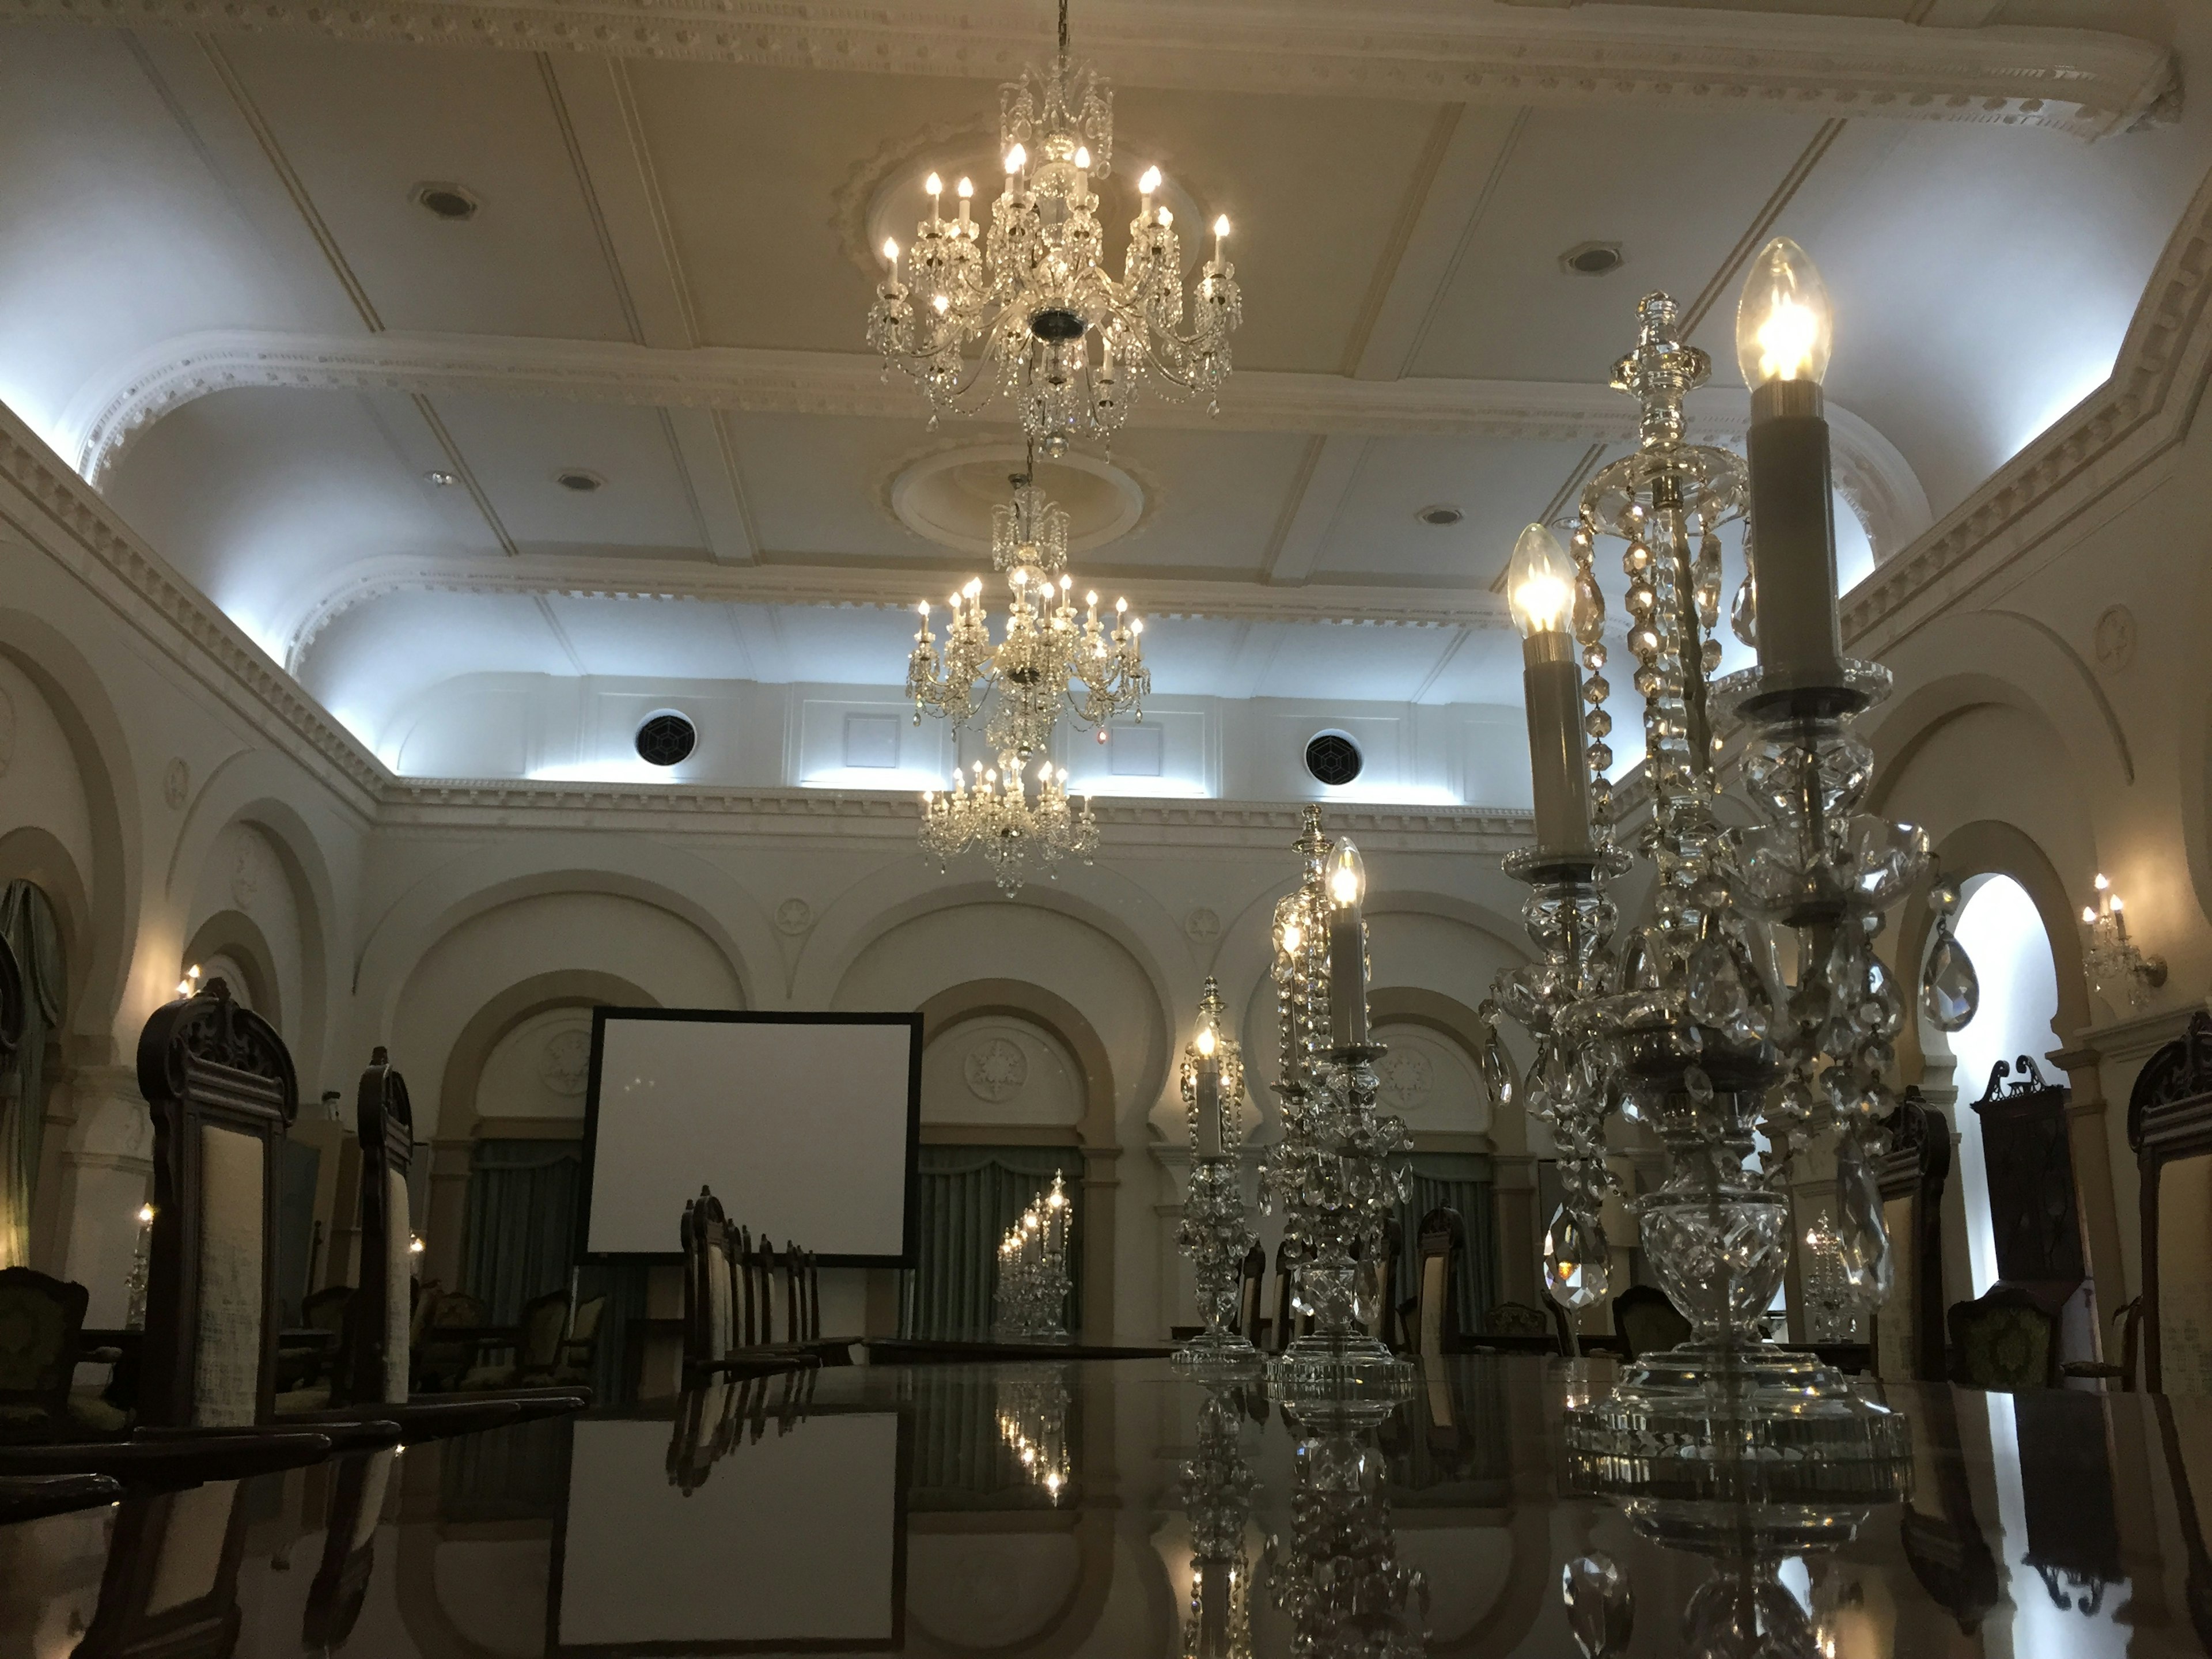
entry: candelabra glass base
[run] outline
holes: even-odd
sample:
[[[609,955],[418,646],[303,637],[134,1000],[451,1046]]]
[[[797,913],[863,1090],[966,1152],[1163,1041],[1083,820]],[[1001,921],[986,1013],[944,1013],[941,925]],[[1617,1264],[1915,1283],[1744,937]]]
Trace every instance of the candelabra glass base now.
[[[1377,1340],[1368,1336],[1327,1337],[1316,1334],[1296,1339],[1284,1352],[1266,1363],[1268,1395],[1300,1421],[1316,1426],[1380,1423],[1415,1393],[1415,1367]]]
[[[1849,1504],[1885,1501],[1899,1496],[1910,1480],[1911,1435],[1907,1419],[1862,1395],[1847,1376],[1809,1354],[1790,1352],[1772,1343],[1693,1340],[1627,1365],[1609,1394],[1568,1414],[1565,1438],[1571,1456],[1586,1466],[1597,1490],[1610,1495],[1701,1501]]]
[[[1180,1373],[1199,1381],[1229,1380],[1258,1376],[1264,1362],[1262,1355],[1249,1340],[1234,1332],[1208,1330],[1179,1346],[1170,1358],[1170,1364]]]

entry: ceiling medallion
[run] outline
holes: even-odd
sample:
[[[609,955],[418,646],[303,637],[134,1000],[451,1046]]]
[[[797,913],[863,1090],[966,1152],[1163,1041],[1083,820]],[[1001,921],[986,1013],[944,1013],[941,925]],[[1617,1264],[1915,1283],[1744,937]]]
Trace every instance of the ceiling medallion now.
[[[964,725],[988,699],[994,705],[985,738],[999,764],[972,763],[972,776],[956,769],[951,791],[924,793],[921,841],[941,864],[974,846],[986,854],[1002,890],[1018,890],[1033,863],[1049,870],[1069,854],[1088,861],[1097,843],[1097,825],[1087,798],[1079,812],[1068,804],[1066,768],[1054,768],[1048,751],[1063,702],[1082,723],[1102,729],[1117,714],[1140,711],[1151,683],[1141,650],[1142,620],[1128,616],[1126,600],[1115,600],[1109,626],[1101,623],[1096,591],[1085,593],[1081,623],[1066,572],[1068,518],[1036,484],[1033,469],[1012,475],[1012,498],[993,510],[994,568],[1007,572],[1011,599],[1001,639],[993,645],[978,578],[953,593],[945,648],[939,652],[927,600],[918,605],[921,621],[908,666],[908,688],[917,709]]]
[[[975,557],[992,552],[994,514],[1006,510],[1009,476],[1021,474],[1028,465],[1025,449],[1018,441],[961,445],[921,454],[899,466],[884,491],[884,509],[906,529],[941,546]],[[1123,464],[1073,451],[1056,464],[1040,467],[1036,479],[1066,517],[1066,544],[1070,552],[1085,553],[1121,538],[1139,527],[1150,506],[1146,485]]]
[[[1140,200],[1119,280],[1106,270],[1099,199],[1091,185],[1112,176],[1112,92],[1094,70],[1069,58],[1066,0],[1060,0],[1058,52],[1048,69],[1025,68],[1021,80],[1002,85],[1000,134],[1005,180],[985,226],[975,218],[973,180],[957,180],[957,218],[943,217],[943,179],[933,172],[925,184],[932,204],[908,250],[887,238],[881,250],[890,269],[868,318],[869,343],[916,380],[933,410],[973,414],[1001,394],[1017,404],[1024,431],[1048,458],[1058,459],[1072,438],[1109,440],[1140,387],[1157,380],[1178,392],[1215,394],[1231,370],[1228,336],[1241,321],[1241,295],[1221,246],[1231,228],[1225,215],[1213,222],[1213,257],[1201,266],[1186,308],[1181,249],[1170,210],[1153,203],[1163,180],[1156,166],[1137,181]]]

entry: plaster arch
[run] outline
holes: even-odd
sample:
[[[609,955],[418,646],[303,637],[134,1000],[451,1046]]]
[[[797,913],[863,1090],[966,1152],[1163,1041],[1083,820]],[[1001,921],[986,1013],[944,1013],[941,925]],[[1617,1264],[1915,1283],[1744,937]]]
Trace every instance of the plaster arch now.
[[[451,1285],[459,1283],[461,1240],[472,1148],[480,1124],[476,1103],[485,1065],[501,1039],[522,1023],[547,1010],[575,1006],[656,1007],[659,1000],[642,987],[622,976],[596,970],[571,969],[550,971],[516,981],[488,997],[464,1024],[445,1057],[438,1088],[427,1102],[434,1114],[430,1191],[424,1224],[425,1276]],[[394,1054],[394,1066],[404,1075],[409,1056]],[[417,1100],[425,1097],[419,1087],[411,1092]]]
[[[299,925],[301,958],[300,1008],[285,1010],[292,1024],[286,1038],[302,1077],[319,1077],[332,1034],[334,933],[341,914],[337,884],[321,840],[302,814],[278,792],[298,786],[298,774],[290,763],[271,750],[246,750],[233,756],[214,769],[190,804],[164,878],[163,902],[179,910],[191,901],[192,887],[221,836],[234,823],[249,824],[265,838],[291,890]]]
[[[248,981],[243,988],[250,1008],[284,1036],[288,1051],[295,1048],[285,1025],[286,1011],[276,963],[276,954],[262,927],[242,910],[226,908],[207,917],[191,936],[179,958],[185,963],[203,963],[219,956],[228,957],[241,969]]]
[[[64,971],[68,980],[66,1019],[71,1019],[84,994],[93,925],[90,901],[82,872],[67,848],[51,832],[35,826],[23,826],[0,836],[0,890],[15,878],[30,881],[46,894],[61,927]]]
[[[100,674],[74,642],[43,618],[19,609],[0,608],[0,649],[40,690],[60,725],[76,758],[90,818],[93,868],[84,874],[89,917],[82,994],[69,1015],[71,1034],[96,1041],[105,1059],[129,1053],[143,1018],[167,997],[171,985],[149,969],[139,945],[144,835],[136,768],[127,733]]]
[[[553,894],[593,893],[630,898],[664,910],[696,927],[721,953],[749,1007],[774,1007],[780,953],[769,918],[751,895],[723,869],[682,848],[629,836],[596,836],[538,838],[518,847],[478,846],[422,877],[393,901],[368,928],[356,961],[352,982],[358,1008],[356,1039],[363,1048],[386,1039],[401,993],[425,955],[443,938],[477,916],[517,900]]]

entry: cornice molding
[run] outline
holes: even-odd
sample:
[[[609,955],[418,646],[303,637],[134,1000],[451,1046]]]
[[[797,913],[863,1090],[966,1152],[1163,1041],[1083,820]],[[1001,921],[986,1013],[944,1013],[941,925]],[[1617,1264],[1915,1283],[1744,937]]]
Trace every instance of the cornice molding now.
[[[1970,599],[2010,566],[2185,440],[2212,368],[2212,175],[2206,176],[2160,256],[2106,383],[2003,466],[1950,514],[1846,595],[1841,618],[1844,641],[1863,657],[1879,657],[1935,617]]]
[[[2040,126],[2092,139],[2165,112],[2175,82],[2172,54],[2157,44],[2106,32],[2033,27],[1936,28],[1882,20],[1600,4],[1538,9],[1443,0],[1347,7],[1324,0],[1091,0],[1079,19],[1079,51],[1121,84],[1224,92],[1453,100],[1476,97],[1547,106],[1632,103],[1662,108],[1782,110],[1810,115]],[[999,80],[1010,77],[1049,47],[1039,9],[1002,0],[962,5],[787,4],[787,0],[386,0],[340,7],[313,0],[15,0],[4,15],[15,20],[211,32],[301,33],[337,39]]]
[[[246,388],[365,390],[546,397],[621,404],[896,419],[917,418],[923,404],[902,377],[886,380],[879,359],[863,355],[726,348],[665,349],[622,343],[389,332],[373,336],[308,336],[267,331],[197,332],[160,343],[86,386],[63,413],[62,428],[76,437],[78,471],[99,487],[111,477],[137,437],[164,415],[213,392]],[[1246,370],[1231,376],[1213,416],[1201,403],[1158,399],[1144,410],[1146,424],[1170,428],[1379,435],[1474,435],[1580,443],[1632,441],[1638,433],[1634,402],[1603,386],[1424,378],[1380,381],[1338,375]],[[1904,546],[1929,522],[1926,494],[1904,456],[1865,421],[1831,404],[1838,485],[1862,519],[1880,559]],[[1740,441],[1748,421],[1747,398],[1738,388],[1713,385],[1692,397],[1690,408],[1699,432],[1712,441]]]

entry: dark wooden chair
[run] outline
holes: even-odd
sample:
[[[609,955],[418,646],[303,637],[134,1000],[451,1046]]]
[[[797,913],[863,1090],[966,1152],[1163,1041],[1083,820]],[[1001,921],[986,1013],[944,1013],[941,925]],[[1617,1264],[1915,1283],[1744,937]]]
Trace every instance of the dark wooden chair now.
[[[1369,1334],[1396,1350],[1407,1346],[1396,1297],[1400,1287],[1399,1261],[1403,1241],[1402,1225],[1395,1216],[1385,1217],[1377,1259],[1370,1266],[1364,1260],[1367,1241],[1362,1241],[1358,1255],[1363,1258],[1362,1286],[1373,1312],[1368,1322]]]
[[[748,1236],[730,1226],[720,1200],[703,1185],[698,1196],[688,1201],[678,1228],[684,1258],[683,1364],[687,1387],[717,1371],[749,1373],[791,1368],[811,1361],[796,1346],[775,1341],[777,1262],[773,1249],[765,1243],[752,1248]],[[784,1304],[792,1305],[787,1277]]]
[[[1263,1332],[1262,1297],[1267,1261],[1265,1249],[1255,1241],[1244,1257],[1240,1272],[1237,1332],[1257,1345]]]
[[[77,1437],[70,1416],[71,1384],[80,1358],[81,1338],[89,1295],[84,1286],[55,1279],[23,1266],[0,1269],[0,1439],[54,1442]]]
[[[1690,1338],[1692,1329],[1690,1322],[1674,1306],[1662,1290],[1652,1285],[1634,1285],[1622,1291],[1613,1299],[1613,1324],[1622,1340],[1628,1360],[1674,1348]]]
[[[432,1293],[420,1341],[416,1344],[413,1363],[418,1387],[453,1389],[471,1368],[478,1348],[475,1334],[488,1324],[489,1309],[481,1299],[461,1291]]]
[[[1946,1374],[1942,1279],[1942,1197],[1953,1160],[1947,1120],[1927,1105],[1918,1088],[1908,1088],[1885,1126],[1890,1133],[1890,1148],[1874,1167],[1885,1221],[1896,1262],[1892,1291],[1872,1320],[1873,1371],[1915,1380],[1941,1381]]]
[[[1550,1339],[1553,1335],[1553,1322],[1541,1310],[1527,1304],[1510,1301],[1492,1305],[1485,1311],[1483,1335],[1500,1337]]]
[[[1296,1335],[1310,1326],[1310,1317],[1299,1314],[1296,1307],[1296,1278],[1304,1258],[1302,1248],[1286,1237],[1279,1244],[1275,1261],[1276,1285],[1274,1313],[1270,1334],[1270,1352],[1281,1353]]]
[[[324,1548],[310,1586],[302,1620],[301,1646],[309,1653],[328,1653],[342,1648],[352,1633],[362,1610],[374,1566],[374,1534],[397,1460],[394,1451],[381,1450],[336,1459],[324,1521]]]
[[[1440,1206],[1424,1214],[1416,1231],[1414,1293],[1403,1308],[1409,1330],[1410,1346],[1425,1358],[1456,1352],[1463,1346],[1458,1313],[1462,1276],[1465,1271],[1467,1242],[1464,1221],[1455,1210]]]
[[[1948,1322],[1953,1366],[1952,1381],[1961,1386],[1991,1391],[2012,1392],[2056,1386],[2058,1380],[2057,1321],[2039,1299],[2022,1288],[1999,1284],[1974,1301],[1954,1304],[1948,1311]]]
[[[2212,1192],[2212,1017],[2202,1011],[2192,1016],[2184,1036],[2157,1049],[2142,1068],[2130,1094],[2126,1133],[2138,1160],[2141,1280],[2139,1327],[2142,1387],[2150,1393],[2212,1393],[2212,1253],[2205,1249],[2207,1201]],[[2177,1201],[2165,1190],[2170,1177],[2186,1182],[2185,1194]],[[2167,1364],[2181,1354],[2189,1361],[2185,1370]]]

